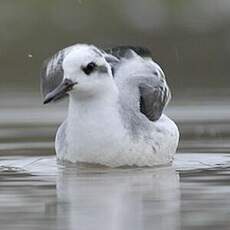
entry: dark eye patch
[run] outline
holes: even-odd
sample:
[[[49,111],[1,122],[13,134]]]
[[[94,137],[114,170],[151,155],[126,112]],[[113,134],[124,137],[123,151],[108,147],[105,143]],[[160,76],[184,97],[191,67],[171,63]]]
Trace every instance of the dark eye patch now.
[[[155,76],[159,76],[158,72],[157,71],[153,71],[153,73]]]
[[[83,70],[85,74],[89,75],[90,74],[95,70],[97,66],[94,62],[90,62],[89,64],[86,65],[88,66],[82,67],[82,71]]]

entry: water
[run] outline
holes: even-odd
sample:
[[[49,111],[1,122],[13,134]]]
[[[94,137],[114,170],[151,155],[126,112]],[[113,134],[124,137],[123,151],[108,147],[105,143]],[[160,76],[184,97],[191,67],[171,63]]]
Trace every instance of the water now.
[[[230,15],[230,1],[224,0],[175,1],[169,0],[139,1],[125,0],[109,1],[105,0],[97,1],[76,0],[56,1],[22,1],[2,0],[0,4],[0,74],[1,78],[0,91],[0,230],[63,229],[100,229],[131,230],[135,229],[178,230],[212,229],[225,230],[230,229],[229,216],[230,216],[229,201],[230,190],[229,183],[230,166],[229,159],[230,142],[229,69],[230,49],[229,45],[230,29],[229,25]],[[180,146],[173,167],[146,169],[123,169],[111,170],[103,168],[98,169],[81,167],[77,169],[72,167],[68,168],[58,167],[55,162],[53,144],[54,136],[58,125],[65,116],[66,104],[42,106],[39,96],[27,92],[39,92],[39,70],[44,59],[62,48],[79,42],[94,44],[100,47],[108,47],[128,44],[148,47],[152,52],[155,60],[161,64],[173,93],[173,101],[167,113],[178,122],[181,134]]]
[[[203,105],[195,102],[185,105],[183,101],[176,102],[166,111],[178,122],[182,135],[178,153],[174,162],[173,166],[154,168],[129,168],[111,169],[102,167],[98,168],[87,165],[71,166],[56,165],[53,147],[53,139],[57,126],[64,117],[66,104],[47,106],[42,106],[39,97],[27,94],[3,98],[0,103],[1,108],[0,123],[0,228],[5,230],[14,229],[22,230],[31,229],[97,229],[134,230],[151,229],[168,230],[219,229],[224,230],[230,229],[230,203],[229,199],[230,193],[230,161],[228,137],[230,129],[228,125],[230,110],[225,106],[225,102],[214,102]],[[26,100],[29,96],[30,100]]]

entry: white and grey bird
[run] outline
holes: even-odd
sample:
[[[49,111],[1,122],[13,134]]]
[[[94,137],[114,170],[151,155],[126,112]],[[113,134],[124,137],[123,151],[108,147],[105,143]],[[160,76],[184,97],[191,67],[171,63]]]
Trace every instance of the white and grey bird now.
[[[152,60],[150,52],[146,48],[132,47],[118,47],[106,50],[99,49],[92,45],[78,44],[61,50],[44,64],[41,75],[41,88],[44,98],[44,103],[58,100],[69,94],[69,100],[68,113],[65,120],[59,128],[56,135],[55,147],[58,160],[71,162],[75,163],[80,162],[107,165],[112,167],[125,166],[147,166],[162,165],[171,163],[178,145],[179,135],[178,129],[174,122],[162,113],[170,98],[170,92],[162,69]]]

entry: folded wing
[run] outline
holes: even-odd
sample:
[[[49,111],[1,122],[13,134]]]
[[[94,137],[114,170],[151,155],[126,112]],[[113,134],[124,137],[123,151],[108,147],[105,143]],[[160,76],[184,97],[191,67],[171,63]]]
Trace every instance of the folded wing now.
[[[110,55],[113,55],[121,61],[118,63],[111,63],[114,69],[115,69],[114,74],[115,80],[119,71],[122,67],[122,65],[127,65],[132,62],[134,57],[133,52],[138,55],[143,59],[139,65],[143,65],[142,67],[134,66],[125,69],[125,66],[124,67],[125,71],[123,71],[123,74],[128,75],[123,77],[129,78],[128,74],[129,75],[139,75],[138,71],[142,68],[141,72],[144,72],[142,80],[140,80],[138,84],[139,94],[139,105],[140,112],[144,114],[149,120],[154,121],[158,120],[161,116],[165,107],[169,101],[171,97],[170,90],[168,86],[163,72],[159,66],[154,62],[153,62],[151,53],[148,49],[139,47],[134,47],[130,46],[124,47],[121,46],[106,50]],[[147,68],[145,66],[145,62],[152,62],[152,65],[146,64]],[[135,67],[137,72],[135,74]],[[132,78],[132,76],[129,77]]]
[[[129,69],[128,66],[132,61],[134,57],[133,53],[134,53],[142,58],[144,62],[152,62],[151,71],[146,71],[147,77],[143,77],[137,86],[139,91],[139,108],[140,112],[144,114],[149,120],[154,121],[158,120],[161,116],[165,107],[169,101],[171,96],[169,87],[168,86],[163,72],[159,66],[152,60],[152,54],[148,49],[140,47],[126,46],[121,46],[108,49],[104,50],[105,59],[110,63],[114,74],[115,82],[119,71],[121,67],[126,67],[127,64],[127,69],[125,72],[126,78],[134,74],[135,76],[135,68]],[[64,75],[62,64],[65,57],[71,50],[75,46],[70,46],[58,52],[53,56],[44,62],[41,72],[40,78],[41,84],[41,90],[43,97],[57,88],[61,83],[63,81]],[[158,75],[157,77],[154,75]]]

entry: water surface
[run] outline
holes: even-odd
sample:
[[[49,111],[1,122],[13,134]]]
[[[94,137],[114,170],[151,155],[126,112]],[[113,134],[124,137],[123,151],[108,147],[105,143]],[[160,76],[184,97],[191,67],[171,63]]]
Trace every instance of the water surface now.
[[[229,199],[230,193],[230,161],[228,137],[229,133],[228,119],[229,109],[223,105],[211,103],[207,106],[175,104],[166,111],[178,122],[182,134],[181,141],[173,166],[150,168],[123,168],[115,169],[90,167],[85,165],[77,166],[69,166],[57,165],[54,154],[53,143],[54,134],[59,123],[65,117],[66,103],[49,107],[42,106],[38,98],[31,96],[29,101],[24,99],[27,95],[1,101],[0,128],[0,217],[1,229],[24,229],[108,229],[132,230],[153,229],[166,230],[221,229],[226,230],[230,228],[230,203]],[[216,112],[217,108],[225,118]]]

